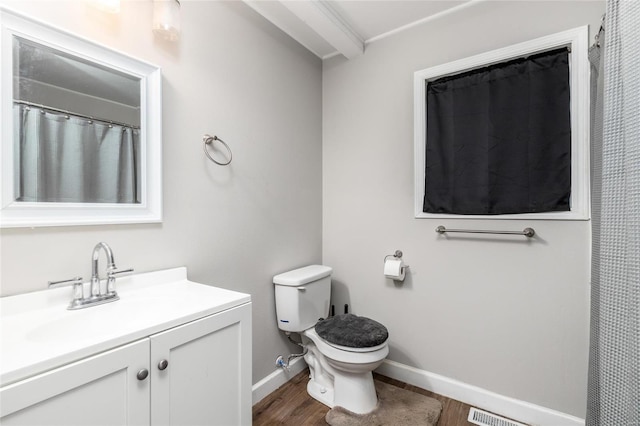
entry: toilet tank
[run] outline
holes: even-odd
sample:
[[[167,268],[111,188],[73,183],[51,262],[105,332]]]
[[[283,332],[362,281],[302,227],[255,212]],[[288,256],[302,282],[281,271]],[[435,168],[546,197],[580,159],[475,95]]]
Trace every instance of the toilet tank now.
[[[278,327],[282,330],[292,332],[301,332],[315,325],[320,318],[327,318],[329,311],[331,284],[331,276],[332,268],[321,265],[312,265],[277,275],[273,279],[275,286],[275,299]]]

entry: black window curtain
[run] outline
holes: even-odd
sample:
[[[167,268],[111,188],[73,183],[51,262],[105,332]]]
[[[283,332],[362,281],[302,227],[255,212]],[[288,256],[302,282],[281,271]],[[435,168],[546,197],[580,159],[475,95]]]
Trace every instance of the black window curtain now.
[[[432,81],[426,83],[426,156],[424,212],[435,213],[488,215],[564,211],[570,211],[571,168],[570,90],[569,83],[569,57],[567,49],[559,49]]]

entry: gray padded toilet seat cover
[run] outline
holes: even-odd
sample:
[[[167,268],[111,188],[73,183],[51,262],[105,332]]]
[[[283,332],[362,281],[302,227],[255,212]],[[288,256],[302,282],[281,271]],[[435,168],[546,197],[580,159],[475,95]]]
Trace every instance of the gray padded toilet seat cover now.
[[[315,326],[315,330],[318,335],[325,340],[336,345],[355,348],[365,348],[377,346],[382,344],[388,339],[388,332],[385,326],[371,319],[350,314],[343,314],[334,316],[324,320],[320,320]]]

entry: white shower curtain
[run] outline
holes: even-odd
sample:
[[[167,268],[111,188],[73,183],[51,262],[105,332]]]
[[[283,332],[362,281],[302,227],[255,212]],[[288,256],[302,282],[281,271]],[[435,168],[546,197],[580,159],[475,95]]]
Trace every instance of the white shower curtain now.
[[[14,109],[16,146],[18,175],[16,179],[15,193],[17,201],[30,202],[118,203],[139,203],[137,158],[139,154],[138,145],[138,130],[62,114],[23,105],[15,104]]]
[[[640,426],[640,1],[608,0],[604,30],[599,46],[592,47],[591,58],[596,81],[593,135],[593,234],[591,336],[587,422],[588,426]]]

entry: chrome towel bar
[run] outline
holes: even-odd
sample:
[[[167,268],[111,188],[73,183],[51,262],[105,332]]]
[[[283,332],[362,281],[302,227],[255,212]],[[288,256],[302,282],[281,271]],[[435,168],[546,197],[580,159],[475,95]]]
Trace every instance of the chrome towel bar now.
[[[497,234],[520,235],[525,236],[530,238],[534,236],[535,232],[533,228],[528,227],[521,231],[510,231],[488,230],[476,230],[454,229],[448,229],[441,225],[436,228],[435,231],[440,234],[449,233],[469,233],[492,234]]]

